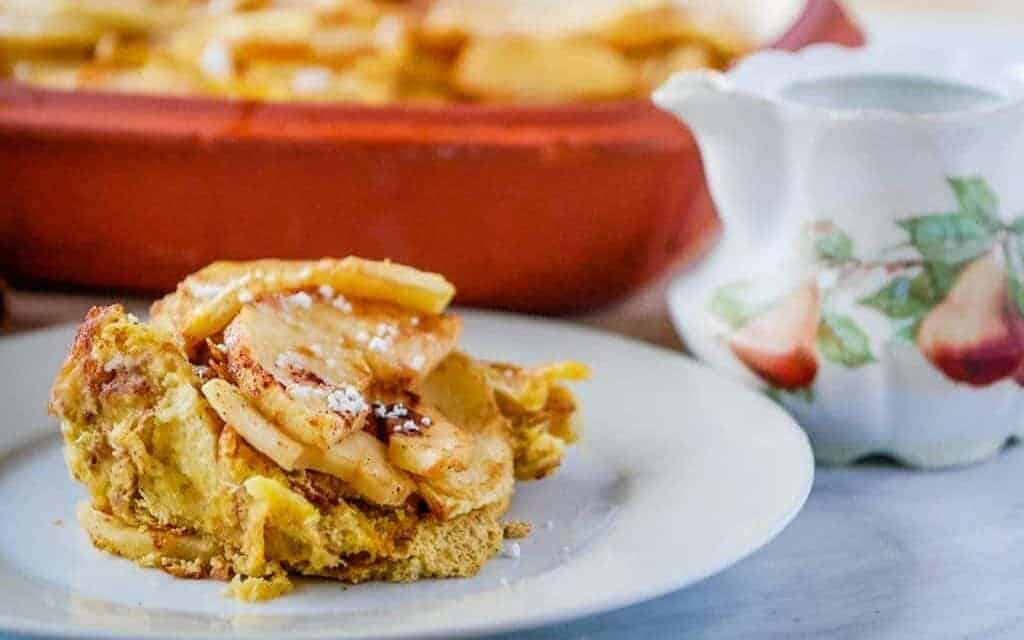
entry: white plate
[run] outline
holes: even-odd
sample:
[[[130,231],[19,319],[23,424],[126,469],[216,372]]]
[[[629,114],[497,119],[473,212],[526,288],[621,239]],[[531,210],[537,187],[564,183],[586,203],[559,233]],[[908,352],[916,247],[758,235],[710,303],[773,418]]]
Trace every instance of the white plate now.
[[[532,536],[521,541],[522,558],[495,557],[477,577],[402,585],[370,584],[343,589],[335,583],[306,581],[290,596],[262,604],[244,604],[225,597],[220,582],[178,580],[93,549],[75,521],[72,507],[85,495],[64,469],[57,427],[44,413],[47,389],[73,334],[69,327],[0,339],[0,500],[0,631],[79,637],[183,637],[308,638],[348,637],[403,638],[491,633],[552,623],[632,604],[696,582],[733,564],[777,535],[802,507],[812,483],[813,464],[806,438],[791,419],[768,400],[676,354],[577,327],[511,315],[466,312],[465,346],[475,355],[529,363],[572,357],[592,364],[596,377],[579,388],[585,415],[585,436],[558,473],[543,481],[520,485],[510,515],[538,524]]]

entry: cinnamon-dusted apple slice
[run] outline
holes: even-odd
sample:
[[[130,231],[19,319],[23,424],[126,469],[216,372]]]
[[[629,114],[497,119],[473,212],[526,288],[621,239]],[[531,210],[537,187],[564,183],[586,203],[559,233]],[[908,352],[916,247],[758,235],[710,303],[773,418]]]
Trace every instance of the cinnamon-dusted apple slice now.
[[[416,488],[416,484],[406,473],[395,467],[389,459],[386,446],[372,435],[364,431],[357,431],[348,435],[340,442],[332,445],[323,451],[307,448],[307,452],[301,463],[303,467],[316,470],[341,478],[355,491],[375,503],[390,506],[402,505]]]
[[[418,401],[412,396],[411,401],[376,405],[372,419],[376,422],[378,438],[388,443],[388,457],[398,467],[418,476],[436,477],[448,472],[464,470],[470,465],[473,448],[472,436],[448,420],[436,409]]]
[[[259,409],[262,414],[296,440],[321,449],[338,442],[348,434],[361,429],[370,410],[366,395],[374,376],[360,353],[347,348],[337,336],[325,333],[290,316],[285,303],[278,299],[245,306],[224,332],[228,370],[239,388]]]
[[[1007,295],[1007,276],[1004,261],[997,249],[966,266],[944,300],[935,307],[925,316],[918,333],[917,341],[923,355],[952,380],[975,386],[986,386],[1015,373],[1024,359],[1024,345],[1010,322]]]
[[[312,469],[341,478],[356,493],[374,503],[390,506],[400,505],[415,489],[415,484],[409,477],[390,462],[385,447],[365,432],[356,432],[345,438],[342,443],[324,451],[301,444],[288,436],[256,410],[236,387],[221,379],[213,379],[203,385],[202,392],[224,423],[237,431],[248,444],[268,457],[285,470]]]
[[[814,381],[818,368],[817,332],[821,311],[821,299],[816,283],[811,282],[804,285],[761,315],[754,318],[738,329],[730,338],[729,345],[734,354],[757,375],[773,386],[785,389],[804,388]]]
[[[485,367],[461,352],[453,352],[429,375],[417,389],[424,403],[437,408],[440,413],[472,438],[473,445],[468,467],[461,469],[447,469],[435,476],[418,478],[419,491],[434,513],[445,519],[454,517],[484,505],[506,499],[511,495],[513,482],[513,448],[510,427],[496,404],[493,391],[488,383]]]
[[[360,300],[347,300],[342,304],[328,291],[315,291],[311,298],[312,303],[303,307],[292,305],[291,314],[297,321],[344,342],[347,347],[362,354],[372,371],[378,386],[405,389],[415,384],[441,361],[454,347],[461,331],[461,319],[452,315],[428,315],[414,314],[403,308],[391,303]]]
[[[419,490],[433,513],[444,519],[449,519],[469,512],[480,507],[509,499],[512,493],[514,481],[513,464],[513,449],[508,436],[497,424],[491,424],[475,436],[470,465],[466,469],[446,471],[436,477],[420,478],[418,484]]]
[[[344,296],[392,303],[414,312],[433,315],[442,313],[455,294],[454,287],[443,276],[388,262],[378,262],[349,257],[340,260],[328,259],[313,261],[262,260],[246,262],[216,262],[186,278],[173,293],[156,302],[151,309],[152,323],[179,337],[186,350],[191,352],[196,345],[222,331],[245,304],[266,293],[314,290],[322,287],[342,296],[338,304],[344,306]]]
[[[201,389],[203,394],[224,423],[235,430],[251,446],[271,459],[275,464],[288,471],[300,468],[299,464],[304,452],[305,447],[285,434],[262,415],[235,386],[222,379],[212,379],[205,383]]]

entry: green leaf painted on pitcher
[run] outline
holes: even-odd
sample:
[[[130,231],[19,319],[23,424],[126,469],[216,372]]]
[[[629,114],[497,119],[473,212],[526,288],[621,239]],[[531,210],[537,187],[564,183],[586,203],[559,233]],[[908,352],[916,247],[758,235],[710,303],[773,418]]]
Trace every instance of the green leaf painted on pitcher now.
[[[900,319],[915,317],[928,310],[933,304],[933,298],[932,287],[926,274],[922,274],[912,279],[907,277],[899,277],[883,287],[873,294],[858,301],[860,304],[874,308],[891,318]]]
[[[892,337],[894,341],[910,345],[916,345],[917,340],[917,336],[923,321],[923,316],[917,318],[913,321],[902,327],[895,332]]]
[[[818,344],[822,354],[828,360],[842,365],[848,368],[855,368],[876,361],[871,350],[870,341],[866,333],[848,316],[833,314],[826,314],[822,319],[819,325],[818,336]]]
[[[769,306],[765,300],[763,295],[758,293],[752,284],[745,282],[739,282],[722,286],[715,289],[709,303],[710,312],[733,328],[738,328],[761,313]]]
[[[945,298],[955,285],[960,274],[966,265],[965,263],[950,265],[942,263],[927,263],[924,269],[925,278],[920,285],[930,287],[932,300],[936,304]]]
[[[1004,247],[1007,267],[1007,278],[1008,292],[1011,302],[1018,313],[1024,316],[1024,239],[1020,236],[1011,236],[1006,239]]]
[[[815,250],[819,259],[830,261],[846,261],[853,258],[853,241],[846,233],[840,230],[835,230],[818,238],[815,243]]]
[[[980,256],[989,250],[996,238],[998,230],[975,216],[962,213],[952,213],[921,216],[900,221],[897,223],[909,233],[911,243],[927,263],[938,263],[948,265],[960,264]]]
[[[976,177],[949,178],[948,182],[953,191],[960,209],[956,212],[920,216],[900,221],[899,225],[909,233],[911,243],[919,252],[926,263],[939,263],[947,265],[956,265],[976,258],[989,250],[997,238],[1002,227],[998,214],[998,198],[985,181]]]
[[[949,178],[948,182],[953,190],[960,206],[960,212],[966,215],[972,216],[992,228],[998,229],[1000,225],[998,214],[998,198],[984,179],[977,177],[968,177],[966,178]]]

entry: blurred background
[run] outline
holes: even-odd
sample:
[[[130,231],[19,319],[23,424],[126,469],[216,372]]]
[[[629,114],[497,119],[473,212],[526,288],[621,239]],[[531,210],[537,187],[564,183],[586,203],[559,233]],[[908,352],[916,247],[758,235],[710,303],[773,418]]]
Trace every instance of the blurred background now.
[[[984,12],[998,12],[1013,15],[1024,15],[1024,6],[1014,0],[851,0],[848,4],[854,9],[866,11],[881,10],[927,11],[961,11]]]
[[[3,329],[8,333],[79,319],[89,305],[124,297],[138,310],[189,272],[213,260],[349,254],[394,259],[444,273],[457,284],[460,304],[559,315],[668,346],[680,347],[664,308],[665,284],[712,247],[720,231],[693,141],[684,127],[655,109],[644,97],[674,71],[696,68],[725,69],[748,52],[770,45],[792,49],[823,40],[853,46],[873,37],[897,38],[906,24],[958,17],[1024,16],[1024,6],[1014,0],[795,0],[707,2],[596,0],[561,3],[556,13],[542,0],[454,0],[403,2],[117,1],[0,0],[0,47],[5,78],[0,87],[0,272],[9,285]]]

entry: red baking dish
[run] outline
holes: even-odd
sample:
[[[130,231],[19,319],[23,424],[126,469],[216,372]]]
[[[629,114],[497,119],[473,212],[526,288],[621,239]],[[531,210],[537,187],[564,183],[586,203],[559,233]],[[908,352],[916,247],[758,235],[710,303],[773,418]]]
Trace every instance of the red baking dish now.
[[[715,237],[718,223],[704,183],[698,149],[686,128],[645,101],[535,107],[471,105],[437,107],[273,105],[209,99],[66,93],[0,83],[0,271],[18,283],[158,292],[169,289],[186,274],[215,259],[293,258],[351,254],[391,259],[446,274],[459,288],[459,303],[540,312],[561,312],[603,305],[622,298],[679,261],[695,258]],[[793,49],[816,41],[858,45],[863,38],[834,0],[811,0],[797,22],[775,46]]]

